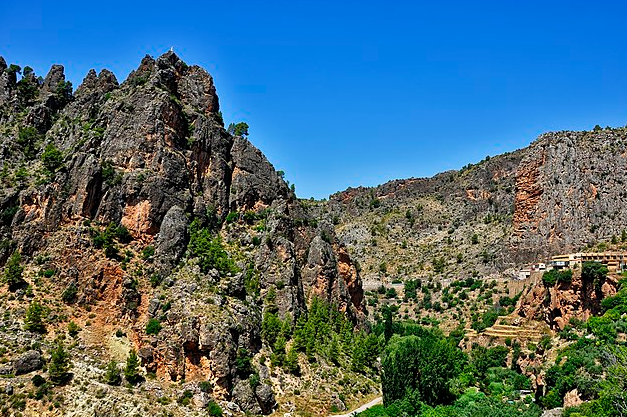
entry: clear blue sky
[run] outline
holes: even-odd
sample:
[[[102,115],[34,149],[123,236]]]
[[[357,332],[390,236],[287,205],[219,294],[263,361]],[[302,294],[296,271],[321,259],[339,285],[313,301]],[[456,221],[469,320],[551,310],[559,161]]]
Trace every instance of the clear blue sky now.
[[[94,2],[4,2],[0,7],[0,53],[8,62],[31,66],[43,76],[53,62],[64,64],[68,78],[77,86],[90,68],[110,68],[122,82],[146,53],[157,56],[172,47],[189,64],[200,64],[214,76],[225,121],[246,121],[250,126],[250,138],[295,185],[299,197],[323,197],[350,186],[374,185],[396,178],[427,176],[528,145],[538,135],[547,130],[589,129],[596,125],[623,126],[627,124],[627,7],[624,2],[578,1],[413,2],[325,1],[307,2],[295,1],[143,2],[106,0]]]

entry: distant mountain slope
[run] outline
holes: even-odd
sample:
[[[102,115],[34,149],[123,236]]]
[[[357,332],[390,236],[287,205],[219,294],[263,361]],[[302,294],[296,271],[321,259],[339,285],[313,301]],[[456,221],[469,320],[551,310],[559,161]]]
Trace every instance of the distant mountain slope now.
[[[421,275],[453,276],[468,275],[473,271],[488,274],[565,251],[573,251],[620,234],[627,226],[627,209],[622,202],[627,195],[627,129],[607,129],[585,132],[560,132],[543,134],[527,148],[486,159],[477,164],[424,179],[395,180],[377,187],[349,189],[331,196],[327,207],[335,223],[338,236],[362,266],[364,277],[376,279],[380,276],[390,279]]]

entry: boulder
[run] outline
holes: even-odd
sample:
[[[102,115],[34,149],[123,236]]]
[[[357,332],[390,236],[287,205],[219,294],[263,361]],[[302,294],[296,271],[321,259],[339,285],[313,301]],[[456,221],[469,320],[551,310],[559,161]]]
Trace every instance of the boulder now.
[[[38,370],[42,368],[44,363],[41,353],[35,350],[30,350],[20,355],[12,361],[12,365],[15,376],[16,375],[24,374]]]

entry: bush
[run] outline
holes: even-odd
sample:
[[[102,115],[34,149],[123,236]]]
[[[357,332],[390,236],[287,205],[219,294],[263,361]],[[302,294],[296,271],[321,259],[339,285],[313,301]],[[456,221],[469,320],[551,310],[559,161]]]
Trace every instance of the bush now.
[[[24,268],[21,264],[21,256],[19,252],[15,251],[11,256],[7,262],[2,276],[2,281],[8,284],[10,290],[14,290],[24,285],[25,283],[22,276]]]
[[[31,379],[31,381],[35,387],[39,387],[45,383],[47,381],[40,375],[34,375]]]
[[[145,328],[146,334],[151,335],[157,335],[160,331],[162,328],[160,321],[155,318],[151,318],[147,323]]]
[[[80,328],[74,321],[70,321],[68,324],[68,334],[72,337],[76,337],[78,334],[80,330]]]
[[[198,388],[199,386],[200,391],[207,393],[211,393],[213,390],[213,386],[211,382],[206,380],[198,383]]]
[[[44,167],[46,171],[48,176],[51,177],[63,166],[63,154],[57,149],[53,143],[49,143],[45,148],[41,156],[41,160]]]
[[[52,382],[56,384],[60,384],[66,381],[69,377],[70,361],[69,355],[61,339],[57,339],[56,346],[51,352],[50,362],[48,368],[49,377]]]
[[[201,228],[197,218],[190,226],[190,239],[188,248],[192,256],[199,258],[199,264],[203,272],[207,272],[215,267],[223,276],[229,273],[234,273],[238,271],[233,261],[223,247],[222,242],[219,236],[212,237],[210,231],[206,228]]]
[[[214,401],[210,401],[207,405],[206,409],[210,417],[222,417],[223,413],[221,407]]]
[[[121,374],[116,362],[112,360],[108,363],[104,377],[106,384],[116,386],[121,384],[122,380]]]
[[[66,287],[61,296],[63,301],[67,303],[71,303],[75,301],[78,292],[78,288],[74,282],[71,283],[71,284]]]
[[[233,211],[232,211],[227,214],[226,219],[225,218],[226,223],[232,223],[238,220],[239,215],[237,212]]]
[[[128,357],[127,356],[126,366],[124,370],[124,376],[128,383],[134,385],[140,382],[142,378],[139,372],[139,364],[140,366],[139,360],[135,351],[131,350]]]
[[[155,250],[154,246],[146,246],[142,251],[142,255],[141,255],[143,260],[147,260],[154,256]]]
[[[45,333],[46,329],[43,321],[43,317],[45,312],[44,308],[37,300],[33,300],[27,309],[24,322],[24,329],[32,332],[41,333]]]

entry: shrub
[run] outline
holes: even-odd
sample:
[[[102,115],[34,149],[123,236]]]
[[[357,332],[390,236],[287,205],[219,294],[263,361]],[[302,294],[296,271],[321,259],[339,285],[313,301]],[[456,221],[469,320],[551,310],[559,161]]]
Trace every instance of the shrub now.
[[[160,331],[162,328],[160,321],[154,318],[151,318],[147,323],[145,328],[146,334],[151,335],[157,335]]]
[[[40,375],[34,375],[31,379],[31,381],[35,387],[39,387],[45,383],[47,381]]]
[[[197,218],[190,226],[190,240],[188,246],[191,255],[199,258],[199,263],[202,271],[207,272],[215,267],[222,275],[238,271],[233,261],[223,247],[220,237],[212,237],[210,231],[206,228],[201,228]]]
[[[78,288],[74,282],[70,283],[62,293],[62,300],[67,303],[71,303],[75,301],[78,292]]]
[[[108,363],[104,377],[106,384],[116,386],[121,384],[122,380],[121,374],[116,362],[112,360]]]
[[[131,350],[128,357],[127,356],[126,366],[124,370],[124,376],[128,383],[134,385],[142,380],[142,378],[139,372],[139,364],[140,366],[139,360],[135,351]]]
[[[22,276],[24,268],[21,264],[21,256],[19,252],[15,251],[11,256],[7,262],[2,276],[2,281],[8,284],[10,290],[14,290],[24,285],[25,283]]]
[[[49,143],[45,148],[41,156],[41,160],[46,171],[48,176],[51,177],[63,166],[63,154],[57,149],[53,143]]]
[[[142,251],[142,255],[141,255],[143,260],[147,260],[154,256],[155,250],[154,246],[146,246]]]
[[[57,339],[56,347],[51,352],[50,362],[48,368],[49,377],[52,382],[56,384],[60,384],[66,381],[69,377],[70,361],[69,354],[65,348],[63,341],[61,339]]]
[[[210,417],[222,417],[223,413],[221,407],[214,401],[210,401],[207,405],[206,409]]]
[[[78,334],[80,330],[80,328],[74,321],[70,321],[68,324],[68,334],[72,337],[76,337]]]
[[[213,386],[211,382],[206,380],[198,383],[198,388],[199,386],[200,391],[207,393],[211,393],[213,390]]]
[[[227,214],[226,219],[225,218],[226,223],[232,223],[238,220],[239,215],[237,212],[233,211],[232,211]]]
[[[24,322],[24,329],[32,332],[41,333],[45,333],[46,329],[43,322],[44,308],[37,300],[33,300],[27,309]]]

